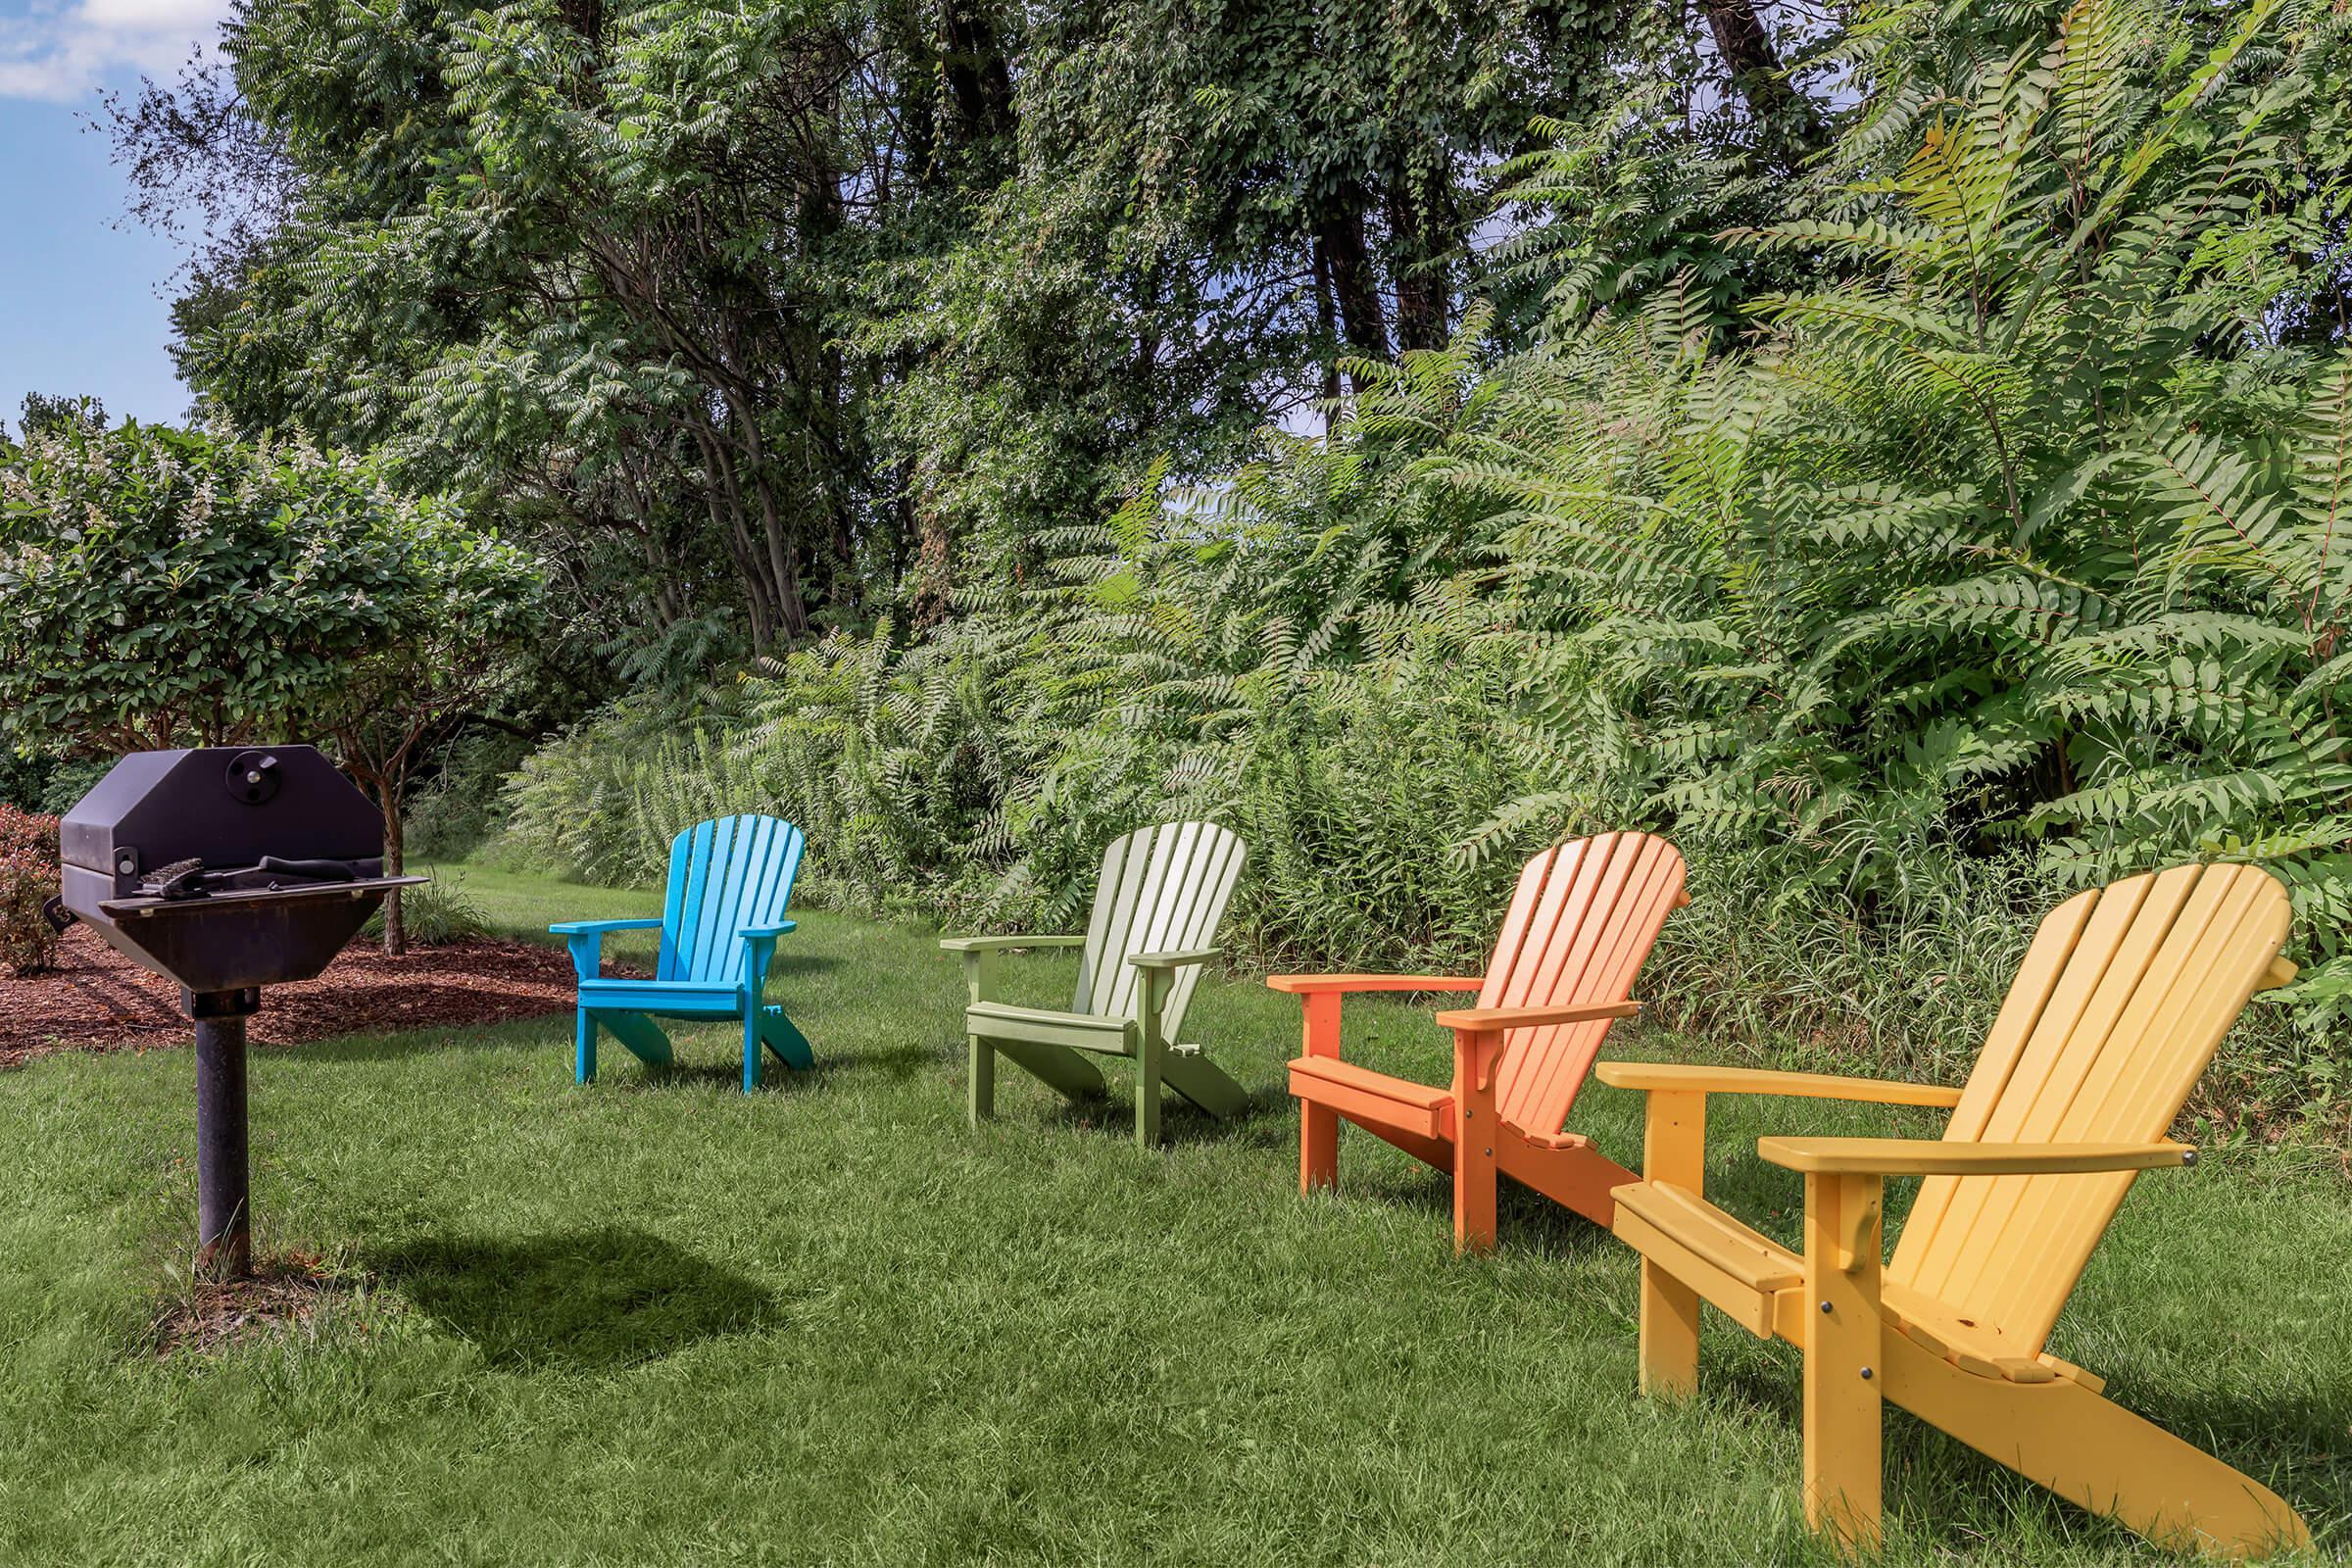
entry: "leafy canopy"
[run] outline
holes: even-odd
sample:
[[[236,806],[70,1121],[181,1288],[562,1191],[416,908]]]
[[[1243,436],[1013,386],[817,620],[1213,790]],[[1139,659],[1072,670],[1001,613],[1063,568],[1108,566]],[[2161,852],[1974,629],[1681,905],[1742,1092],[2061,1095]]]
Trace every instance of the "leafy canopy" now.
[[[293,443],[255,442],[130,423],[110,431],[72,419],[0,445],[0,728],[23,750],[94,756],[135,748],[237,741],[269,728],[310,732],[366,690],[380,704],[390,689],[379,674],[449,657],[453,641],[510,643],[528,627],[537,602],[538,570],[521,551],[470,526],[463,508],[445,498],[410,499],[389,488],[373,464]]]

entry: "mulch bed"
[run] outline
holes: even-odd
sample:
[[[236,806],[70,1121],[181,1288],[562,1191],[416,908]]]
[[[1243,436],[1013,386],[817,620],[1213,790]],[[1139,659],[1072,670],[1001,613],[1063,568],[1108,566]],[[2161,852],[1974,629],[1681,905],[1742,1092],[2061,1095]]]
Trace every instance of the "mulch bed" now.
[[[315,980],[265,988],[261,1009],[249,1022],[249,1040],[264,1044],[295,1044],[346,1035],[491,1023],[570,1011],[576,982],[570,959],[562,950],[514,941],[480,940],[421,949],[389,959],[370,944],[355,943]],[[0,1069],[60,1051],[118,1051],[187,1045],[191,1026],[182,1012],[177,985],[134,964],[77,926],[66,932],[56,970],[23,976],[0,971]]]

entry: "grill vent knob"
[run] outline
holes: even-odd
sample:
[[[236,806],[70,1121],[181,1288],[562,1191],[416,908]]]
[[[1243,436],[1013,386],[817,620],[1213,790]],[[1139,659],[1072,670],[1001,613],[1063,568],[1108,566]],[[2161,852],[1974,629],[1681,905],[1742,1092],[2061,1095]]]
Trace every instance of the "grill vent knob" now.
[[[248,750],[239,753],[232,759],[226,771],[226,786],[232,797],[248,805],[261,805],[274,798],[280,789],[279,762],[275,756],[257,750]]]

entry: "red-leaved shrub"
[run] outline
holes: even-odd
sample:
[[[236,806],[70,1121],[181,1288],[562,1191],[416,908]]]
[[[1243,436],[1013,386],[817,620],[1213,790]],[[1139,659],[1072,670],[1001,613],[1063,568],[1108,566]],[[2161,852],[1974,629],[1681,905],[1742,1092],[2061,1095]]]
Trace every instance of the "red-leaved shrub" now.
[[[41,912],[44,902],[59,894],[59,818],[0,804],[0,963],[21,974],[50,967],[56,959],[60,936]]]

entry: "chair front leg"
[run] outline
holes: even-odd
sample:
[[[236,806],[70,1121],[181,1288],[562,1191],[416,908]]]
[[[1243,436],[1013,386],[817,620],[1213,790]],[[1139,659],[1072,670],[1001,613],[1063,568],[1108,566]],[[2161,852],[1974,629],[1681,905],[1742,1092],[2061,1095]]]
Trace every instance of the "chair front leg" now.
[[[1455,1250],[1491,1250],[1495,1244],[1497,1183],[1495,1146],[1499,1133],[1497,1110],[1496,1078],[1503,1037],[1501,1030],[1456,1030],[1456,1066],[1452,1088],[1455,1122],[1453,1130],[1453,1199]]]
[[[1883,1339],[1886,1332],[1881,1307],[1883,1178],[1874,1174],[1807,1173],[1804,1232],[1807,1301],[1803,1382],[1803,1495],[1808,1523],[1849,1555],[1875,1550],[1880,1543],[1882,1500]]]
[[[996,1052],[986,1038],[967,1031],[967,1123],[974,1129],[994,1117]],[[990,1000],[994,987],[994,950],[966,950],[960,955],[967,991],[967,1004]]]
[[[743,1093],[755,1093],[762,1083],[763,1046],[759,1027],[764,997],[765,978],[776,945],[774,936],[744,936],[744,965],[739,1002],[742,1013],[744,1054],[742,1078]]]
[[[1639,1320],[1639,1387],[1642,1394],[1668,1398],[1686,1397],[1696,1392],[1699,1349],[1700,1298],[1696,1291],[1645,1256],[1640,1264]],[[1703,1093],[1653,1091],[1646,1096],[1643,1169],[1645,1181],[1671,1183],[1696,1196],[1703,1195],[1706,1097]]]
[[[1337,1177],[1338,1113],[1309,1098],[1300,1098],[1299,1186],[1302,1194],[1320,1187],[1336,1187]],[[1309,1057],[1338,1057],[1341,1054],[1341,1017],[1344,995],[1336,991],[1304,995],[1302,1054]]]
[[[575,1084],[586,1085],[594,1082],[597,1072],[597,1021],[585,1007],[576,1007],[575,1013]],[[592,932],[569,934],[565,940],[578,981],[585,982],[601,976],[601,934]]]
[[[1161,1011],[1175,975],[1169,969],[1146,968],[1141,970],[1136,1056],[1138,1067],[1136,1113],[1136,1141],[1139,1148],[1154,1149],[1161,1139],[1161,1067],[1165,1047],[1161,1029]]]

